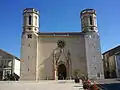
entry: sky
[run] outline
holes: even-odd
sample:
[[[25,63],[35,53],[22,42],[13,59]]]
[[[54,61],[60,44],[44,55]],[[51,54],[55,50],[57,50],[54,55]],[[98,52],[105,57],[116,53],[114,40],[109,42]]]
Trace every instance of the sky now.
[[[24,8],[34,8],[40,11],[40,31],[43,32],[81,32],[80,12],[84,9],[89,8],[95,9],[97,13],[97,18],[98,28],[100,35],[101,49],[102,53],[110,49],[119,45],[120,43],[120,38],[119,40],[120,32],[120,0],[0,0],[0,44],[0,48],[20,58],[21,35],[22,33],[22,28],[23,20],[22,13]]]

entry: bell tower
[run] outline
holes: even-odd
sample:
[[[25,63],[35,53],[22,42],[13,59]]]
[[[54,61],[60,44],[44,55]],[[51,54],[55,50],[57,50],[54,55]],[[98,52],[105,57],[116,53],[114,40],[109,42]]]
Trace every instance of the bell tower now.
[[[24,9],[23,14],[23,22],[24,20],[23,25],[23,33],[24,31],[29,32],[30,31],[31,33],[31,31],[35,33],[39,32],[39,12],[36,10],[32,8],[26,8],[28,9]]]
[[[97,27],[96,12],[94,9],[86,9],[84,10],[80,13],[81,19],[82,32],[84,33],[85,46],[86,58],[87,65],[85,66],[87,66],[88,78],[93,79],[103,79],[104,77],[103,67],[103,63],[101,55],[101,49],[100,42],[100,38]]]
[[[21,60],[21,74],[20,79],[23,80],[37,80],[37,70],[36,66],[37,68],[38,54],[38,40],[39,24],[39,12],[33,8],[26,8],[25,10],[24,8],[23,15],[23,29],[21,39],[21,58],[20,56]]]
[[[96,11],[93,9],[86,9],[82,11],[81,14],[81,20],[82,32],[93,31],[97,32],[98,31],[97,28],[97,24],[96,15]]]

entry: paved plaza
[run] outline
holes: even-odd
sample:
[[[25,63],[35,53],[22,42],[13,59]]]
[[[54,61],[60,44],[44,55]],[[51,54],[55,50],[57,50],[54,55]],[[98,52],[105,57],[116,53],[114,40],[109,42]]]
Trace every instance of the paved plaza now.
[[[53,80],[46,80],[48,81],[44,80],[40,80],[42,81],[1,81],[0,84],[0,90],[84,90],[82,84],[81,80],[80,83],[77,84],[73,81],[75,80],[61,80],[57,81]]]

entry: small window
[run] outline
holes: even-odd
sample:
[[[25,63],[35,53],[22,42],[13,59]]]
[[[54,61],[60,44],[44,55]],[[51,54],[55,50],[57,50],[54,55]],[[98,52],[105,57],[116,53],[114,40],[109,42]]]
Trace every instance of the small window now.
[[[32,34],[28,34],[28,38],[32,38]]]
[[[29,25],[31,25],[31,21],[32,17],[30,14],[29,19]]]
[[[31,30],[31,28],[27,28],[30,30]]]
[[[100,73],[97,73],[97,77],[100,77]]]
[[[90,25],[93,25],[93,19],[91,15],[90,18]]]
[[[37,28],[35,28],[35,31],[37,31]]]
[[[92,27],[89,28],[92,30],[94,30],[94,28]]]
[[[28,48],[29,47],[32,45],[28,44]]]
[[[8,67],[11,67],[12,65],[12,61],[10,59],[8,62]]]
[[[10,71],[6,71],[7,75],[10,74]]]
[[[30,59],[29,55],[28,57],[28,61]]]
[[[95,68],[96,70],[96,67]]]

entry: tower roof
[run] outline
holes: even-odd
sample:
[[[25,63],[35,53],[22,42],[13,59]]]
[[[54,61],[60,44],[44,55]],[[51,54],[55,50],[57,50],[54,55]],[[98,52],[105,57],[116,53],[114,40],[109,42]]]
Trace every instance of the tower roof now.
[[[39,11],[34,8],[26,8],[23,10],[23,14],[26,13],[35,13],[39,15]]]
[[[82,10],[80,14],[81,16],[87,13],[92,14],[96,14],[96,11],[93,9],[85,9],[83,10]]]

